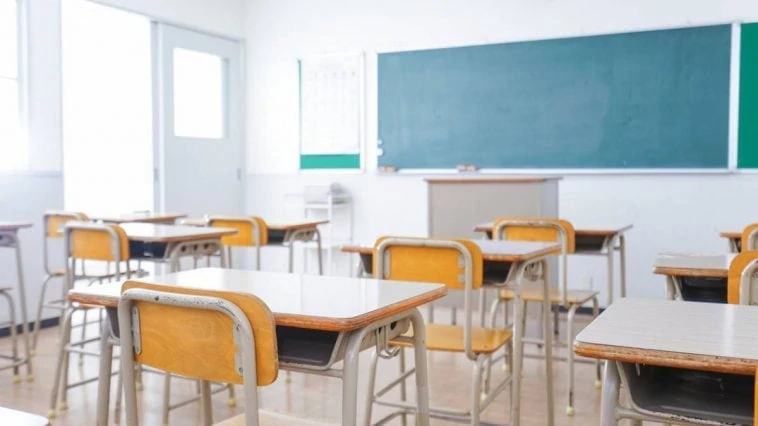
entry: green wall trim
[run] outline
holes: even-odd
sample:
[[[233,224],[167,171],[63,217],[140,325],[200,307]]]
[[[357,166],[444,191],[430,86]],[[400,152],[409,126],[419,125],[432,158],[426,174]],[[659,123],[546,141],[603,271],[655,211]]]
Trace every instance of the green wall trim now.
[[[360,169],[360,154],[336,154],[334,155],[300,155],[300,169],[304,170],[311,169]]]
[[[740,77],[738,151],[738,168],[758,168],[758,23],[743,24],[741,30],[741,44],[740,61],[741,67]]]

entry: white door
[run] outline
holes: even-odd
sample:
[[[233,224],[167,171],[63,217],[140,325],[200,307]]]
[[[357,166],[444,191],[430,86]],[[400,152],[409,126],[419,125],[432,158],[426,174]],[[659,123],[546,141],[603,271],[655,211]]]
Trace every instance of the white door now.
[[[241,46],[239,42],[159,23],[155,27],[155,54],[156,109],[159,113],[157,136],[157,160],[158,184],[156,189],[159,211],[186,213],[192,216],[208,214],[242,214],[244,209],[244,145],[242,115],[243,96]]]

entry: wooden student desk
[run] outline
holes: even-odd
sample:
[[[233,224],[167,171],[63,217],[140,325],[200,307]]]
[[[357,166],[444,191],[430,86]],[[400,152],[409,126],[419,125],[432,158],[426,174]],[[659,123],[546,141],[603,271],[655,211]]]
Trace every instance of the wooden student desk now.
[[[560,244],[552,243],[509,241],[499,241],[472,239],[481,249],[484,262],[484,275],[489,287],[510,287],[514,289],[517,299],[521,298],[521,287],[528,267],[545,261],[548,256],[560,253]],[[520,394],[522,370],[522,343],[524,331],[520,320],[522,304],[516,302],[513,314],[514,333],[513,338],[514,342],[513,377],[514,391]],[[373,275],[373,245],[351,245],[341,247],[342,252],[357,253],[360,257],[362,274]],[[547,376],[547,420],[546,425],[550,426],[554,425],[552,357],[545,357]],[[552,343],[553,333],[551,329],[549,297],[544,299],[542,310],[546,353],[552,353]],[[512,426],[520,425],[520,412],[521,400],[514,398],[511,409]],[[485,312],[485,292],[480,292],[481,323],[484,324]],[[543,291],[549,292],[549,282],[543,279]]]
[[[279,223],[266,223],[268,234],[268,246],[284,246],[288,247],[288,272],[292,273],[294,270],[294,243],[299,242],[315,242],[317,246],[317,250],[319,274],[323,274],[322,250],[322,243],[321,236],[318,226],[328,224],[329,220],[304,220],[299,222]],[[207,227],[207,219],[201,218],[193,218],[182,220],[182,225],[201,227]]]
[[[47,418],[37,415],[19,411],[3,407],[0,407],[0,424],[18,426],[50,426],[50,422]]]
[[[22,229],[31,228],[33,223],[26,222],[0,221],[0,248],[8,248],[14,251],[16,263],[17,285],[21,315],[22,328],[23,332],[24,356],[21,361],[26,364],[28,379],[32,380],[33,376],[30,352],[29,331],[25,287],[21,254],[20,240],[17,233]]]
[[[187,256],[207,256],[220,252],[222,257],[221,261],[223,266],[225,259],[221,246],[221,237],[225,235],[232,235],[236,233],[236,229],[222,228],[202,228],[190,226],[168,225],[145,223],[125,223],[120,225],[125,232],[129,240],[130,254],[130,259],[155,261],[169,263],[171,270],[177,270],[179,266],[179,258]]]
[[[734,231],[727,231],[721,232],[719,234],[720,237],[728,240],[729,248],[731,253],[737,253],[741,252],[741,244],[742,232]]]
[[[417,307],[446,296],[447,290],[443,285],[420,283],[240,270],[217,268],[202,268],[142,279],[154,283],[212,290],[220,290],[254,294],[265,302],[274,314],[276,324],[280,367],[287,370],[339,377],[343,379],[342,425],[355,425],[358,390],[358,364],[360,351],[373,347],[379,348],[384,340],[374,338],[380,332],[392,338],[403,334],[412,322],[416,348],[416,372],[420,417],[420,424],[428,425],[428,398],[424,325]],[[98,397],[98,426],[107,425],[111,374],[112,344],[118,344],[119,332],[116,313],[120,297],[121,282],[70,290],[69,301],[107,307],[110,325],[103,328]],[[342,369],[332,368],[339,361],[345,362]]]
[[[574,345],[574,353],[587,357],[606,360],[601,410],[601,426],[617,425],[617,418],[630,418],[667,423],[659,418],[653,419],[642,410],[671,413],[669,419],[686,415],[739,424],[753,424],[753,377],[758,366],[758,341],[755,330],[758,319],[758,308],[748,306],[649,299],[620,299],[609,307],[577,335]],[[633,406],[624,409],[619,403],[619,389],[622,382],[629,391]],[[718,390],[723,386],[726,392]]]
[[[147,214],[132,213],[128,214],[115,216],[101,216],[91,217],[90,219],[97,222],[113,223],[117,224],[134,223],[174,224],[176,220],[187,216],[186,214],[174,213],[158,213],[160,214],[151,213]]]
[[[607,305],[613,302],[615,289],[614,253],[619,252],[620,285],[619,292],[621,298],[626,297],[626,266],[625,243],[625,233],[631,229],[633,225],[626,224],[622,225],[597,226],[589,227],[575,227],[575,255],[600,256],[606,256],[608,277],[607,292]],[[474,226],[474,231],[485,233],[488,239],[492,238],[494,222],[489,222]]]
[[[679,299],[687,301],[697,301],[719,303],[727,303],[727,284],[728,270],[732,260],[737,254],[710,255],[684,254],[661,254],[657,256],[654,265],[653,274],[666,275],[667,285],[666,295],[668,299]]]

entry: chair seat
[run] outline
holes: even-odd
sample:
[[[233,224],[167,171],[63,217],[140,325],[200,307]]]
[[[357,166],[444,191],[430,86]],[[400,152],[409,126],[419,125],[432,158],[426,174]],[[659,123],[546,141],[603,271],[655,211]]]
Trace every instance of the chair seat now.
[[[581,305],[591,300],[599,294],[597,291],[579,290],[568,289],[566,294],[568,303]],[[524,286],[522,290],[522,298],[528,302],[536,302],[543,301],[544,297],[543,289],[541,284],[530,284]],[[551,287],[550,292],[550,302],[554,304],[558,304],[562,303],[559,289]],[[515,297],[515,291],[508,289],[500,291],[500,298],[506,300],[513,300]]]
[[[280,413],[264,410],[259,410],[258,414],[260,423],[263,426],[279,426],[292,425],[315,426],[337,425],[339,423],[328,423],[320,421],[303,418],[288,414]],[[245,426],[245,414],[242,414],[215,424],[214,426]]]
[[[42,416],[5,408],[0,406],[0,423],[4,425],[23,426],[49,426],[50,424],[49,420]]]
[[[464,352],[464,327],[456,325],[434,324],[426,324],[426,345],[429,350],[456,352]],[[512,333],[510,329],[496,329],[472,327],[472,349],[474,353],[481,353],[488,354],[496,351],[508,342],[512,338]],[[411,347],[412,343],[401,340],[392,340],[391,344],[396,346],[407,347]],[[405,336],[412,336],[412,331],[409,331]]]

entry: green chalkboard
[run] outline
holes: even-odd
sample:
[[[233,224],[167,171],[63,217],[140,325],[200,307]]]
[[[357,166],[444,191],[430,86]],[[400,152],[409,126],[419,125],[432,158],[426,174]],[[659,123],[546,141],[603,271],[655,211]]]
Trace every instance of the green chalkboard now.
[[[740,92],[738,152],[738,168],[758,168],[758,24],[743,24],[741,28],[741,55]]]
[[[453,168],[459,164],[472,164],[482,168],[541,168],[564,169],[673,168],[726,168],[728,164],[728,132],[731,25],[690,28],[402,52],[383,53],[378,56],[378,97],[379,165],[401,168]]]

